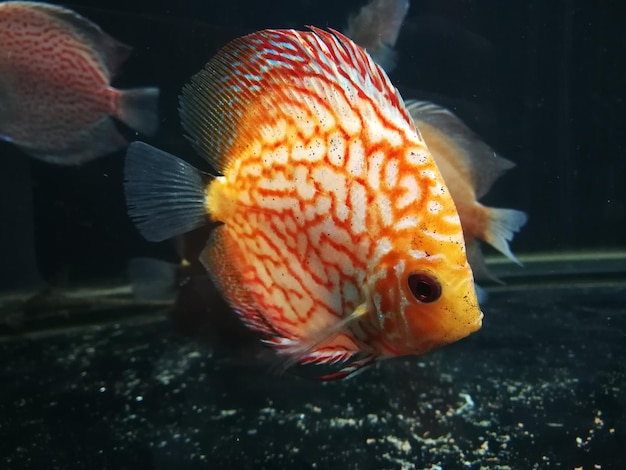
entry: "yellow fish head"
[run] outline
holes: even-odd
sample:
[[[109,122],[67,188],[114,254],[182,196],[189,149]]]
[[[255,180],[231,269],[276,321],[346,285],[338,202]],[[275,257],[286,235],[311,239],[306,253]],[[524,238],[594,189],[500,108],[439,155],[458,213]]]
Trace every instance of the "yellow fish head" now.
[[[453,256],[433,255],[423,252],[413,251],[388,254],[385,261],[377,266],[369,286],[371,297],[371,311],[375,313],[375,322],[380,329],[381,350],[387,355],[421,354],[461,339],[480,329],[483,315],[478,304],[471,268],[467,262],[462,244],[458,245]]]

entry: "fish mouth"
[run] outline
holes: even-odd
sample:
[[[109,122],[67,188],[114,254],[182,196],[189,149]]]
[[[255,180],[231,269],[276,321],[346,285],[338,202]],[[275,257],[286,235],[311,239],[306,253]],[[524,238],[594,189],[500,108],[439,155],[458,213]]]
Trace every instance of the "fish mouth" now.
[[[454,337],[454,341],[460,340],[481,329],[484,316],[484,314],[476,301],[474,305],[468,306],[468,310],[465,312],[475,312],[473,313],[465,313],[466,317],[464,320],[460,318],[456,318],[457,325],[450,328],[450,336]]]
[[[446,315],[446,319],[436,318],[428,327],[422,326],[420,334],[415,336],[419,338],[414,343],[415,353],[419,354],[423,354],[456,342],[469,336],[479,330],[482,326],[483,313],[479,310],[479,314],[475,317],[471,319],[462,319],[454,315]],[[436,315],[432,314],[431,318]]]
[[[484,313],[483,312],[479,310],[479,315],[477,319],[476,319],[474,323],[474,327],[476,327],[470,332],[472,333],[479,330],[482,326],[482,322],[484,317]]]
[[[438,331],[431,336],[430,340],[442,346],[456,342],[472,334],[481,329],[484,315],[475,299],[475,300],[464,298],[465,305],[460,305],[444,307],[446,314],[440,317]]]

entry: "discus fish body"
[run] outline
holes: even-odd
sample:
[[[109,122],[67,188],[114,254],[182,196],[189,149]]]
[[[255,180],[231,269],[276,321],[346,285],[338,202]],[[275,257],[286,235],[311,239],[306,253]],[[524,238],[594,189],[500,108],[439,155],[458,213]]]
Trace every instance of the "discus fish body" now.
[[[506,171],[516,165],[512,162],[499,156],[459,119],[452,112],[432,103],[412,100],[407,102],[407,108],[420,131],[444,179],[456,206],[463,229],[469,260],[477,280],[500,281],[488,271],[477,240],[483,240],[515,262],[520,264],[510,249],[509,243],[527,221],[527,215],[520,210],[486,207],[477,201],[487,193],[495,181]]]
[[[0,137],[13,143],[32,156],[54,163],[67,165],[78,164],[125,147],[127,143],[108,116],[114,116],[140,132],[150,134],[156,130],[158,89],[150,88],[120,91],[108,86],[112,75],[130,52],[130,48],[107,35],[96,25],[71,10],[43,3],[11,1],[0,3]]]
[[[210,222],[219,222],[200,257],[218,288],[247,326],[262,333],[290,362],[340,364],[342,369],[326,378],[345,377],[380,358],[424,352],[462,338],[480,328],[482,316],[476,300],[472,274],[466,258],[461,227],[453,201],[428,150],[388,77],[361,48],[338,32],[266,30],[233,41],[219,52],[184,89],[179,103],[183,127],[198,152],[219,171],[219,176],[209,177],[174,156],[139,142],[131,145],[126,159],[126,195],[130,215],[148,240],[162,240]]]

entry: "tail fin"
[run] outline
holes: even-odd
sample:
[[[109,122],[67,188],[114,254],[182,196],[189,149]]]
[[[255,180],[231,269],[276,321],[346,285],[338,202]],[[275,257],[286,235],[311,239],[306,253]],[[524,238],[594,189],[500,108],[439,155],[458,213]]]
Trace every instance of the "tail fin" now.
[[[124,187],[129,215],[142,235],[149,241],[162,241],[192,230],[208,223],[205,205],[205,182],[201,172],[175,156],[141,142],[134,142],[129,146],[125,162],[125,182]]]
[[[490,212],[488,229],[484,240],[517,264],[521,265],[521,262],[513,255],[508,244],[513,238],[515,233],[519,231],[528,220],[527,214],[521,211],[510,209],[489,208]]]
[[[137,89],[120,90],[120,104],[117,117],[127,125],[145,135],[151,135],[155,133],[158,127],[158,106],[159,88],[135,88]]]

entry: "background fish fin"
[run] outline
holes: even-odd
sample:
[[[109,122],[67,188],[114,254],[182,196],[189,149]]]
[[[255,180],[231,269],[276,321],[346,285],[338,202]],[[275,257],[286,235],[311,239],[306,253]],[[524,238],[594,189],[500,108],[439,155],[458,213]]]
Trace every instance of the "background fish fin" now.
[[[403,22],[409,7],[409,0],[372,0],[355,15],[349,18],[345,33],[351,39],[366,50],[379,65],[389,73],[396,67],[396,53],[393,49],[397,40]]]
[[[241,278],[239,271],[235,269],[231,263],[231,258],[238,255],[237,248],[229,240],[224,233],[223,227],[218,227],[213,230],[205,247],[200,256],[200,260],[208,272],[213,282],[224,298],[248,328],[266,335],[275,335],[279,334],[264,318],[259,312],[256,304]]]
[[[128,274],[134,298],[144,300],[169,300],[174,301],[177,295],[176,282],[176,274],[178,267],[176,264],[153,258],[134,258],[129,261],[128,270]]]
[[[137,89],[119,90],[120,96],[120,102],[119,111],[117,117],[127,125],[145,135],[151,135],[155,133],[158,127],[159,122],[158,111],[158,106],[159,88],[135,88]]]
[[[515,233],[521,229],[527,221],[528,217],[526,213],[518,210],[511,209],[489,208],[489,219],[487,231],[485,235],[485,241],[487,242],[514,262],[521,266],[522,264],[512,253],[508,244],[513,238]]]
[[[479,199],[487,193],[495,181],[507,170],[514,167],[514,163],[498,155],[455,115],[445,108],[430,102],[413,100],[407,100],[406,105],[418,128],[421,121],[430,125],[456,143],[460,151],[458,155],[463,161],[471,176],[477,199]]]
[[[118,131],[110,118],[105,118],[90,128],[82,132],[76,133],[74,142],[68,142],[63,149],[49,149],[32,147],[26,143],[21,143],[17,141],[12,141],[24,151],[35,158],[54,164],[69,166],[82,164],[99,157],[119,151],[127,146],[127,142],[124,138]]]
[[[125,162],[125,180],[124,187],[129,215],[142,235],[149,241],[162,241],[192,230],[206,224],[207,220],[205,205],[205,181],[201,172],[177,157],[142,142],[133,142],[129,147]]]
[[[118,41],[106,33],[96,24],[75,12],[69,9],[58,6],[42,3],[34,3],[29,3],[29,8],[39,11],[43,14],[62,22],[70,28],[77,34],[96,52],[106,67],[110,78],[131,53],[132,49],[131,47]]]
[[[114,77],[122,64],[125,62],[132,52],[133,48],[117,40],[106,33],[102,32],[99,38],[100,46],[97,50],[101,53],[102,59],[108,69],[109,79]]]
[[[503,284],[503,282],[489,271],[486,264],[480,247],[480,243],[476,240],[473,240],[466,242],[466,248],[467,258],[472,270],[475,280],[480,281],[491,281],[499,284]]]

